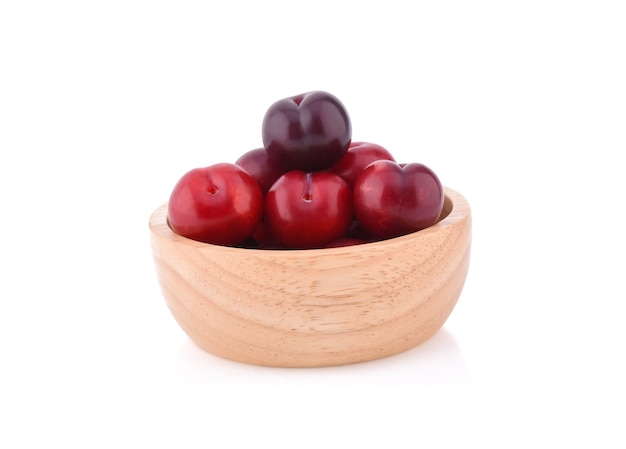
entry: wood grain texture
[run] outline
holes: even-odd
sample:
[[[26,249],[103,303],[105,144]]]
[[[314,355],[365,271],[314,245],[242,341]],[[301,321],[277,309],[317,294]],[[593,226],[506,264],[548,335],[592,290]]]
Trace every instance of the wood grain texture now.
[[[189,240],[174,233],[167,224],[167,204],[162,205],[150,217],[151,242],[157,277],[167,304],[176,321],[192,340],[206,351],[225,358],[258,365],[293,367],[329,366],[372,360],[405,351],[425,341],[440,329],[452,311],[462,290],[469,267],[471,235],[471,207],[462,195],[446,187],[446,198],[441,220],[430,228],[408,235],[384,241],[340,248],[312,250],[265,250],[222,247]]]

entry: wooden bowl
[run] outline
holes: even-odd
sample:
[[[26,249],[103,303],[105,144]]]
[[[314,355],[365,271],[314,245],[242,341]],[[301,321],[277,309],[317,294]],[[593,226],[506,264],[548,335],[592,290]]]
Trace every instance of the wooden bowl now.
[[[289,367],[314,367],[345,364],[377,359],[407,350],[427,340],[441,328],[453,309],[462,290],[469,266],[471,234],[471,214],[469,204],[462,195],[446,187],[444,207],[440,221],[432,227],[407,235],[383,241],[338,248],[299,250],[269,250],[226,247],[197,242],[175,234],[167,224],[167,204],[161,205],[150,218],[151,241],[157,276],[168,307],[178,324],[198,346],[211,353],[228,359],[259,365]]]

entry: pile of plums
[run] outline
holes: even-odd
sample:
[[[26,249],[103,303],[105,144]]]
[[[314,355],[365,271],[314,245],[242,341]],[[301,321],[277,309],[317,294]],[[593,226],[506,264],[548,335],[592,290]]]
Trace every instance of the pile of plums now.
[[[388,150],[374,143],[352,141],[352,126],[346,109],[339,99],[327,92],[315,91],[277,101],[268,108],[262,123],[262,147],[246,152],[233,163],[226,162],[191,170],[182,176],[173,189],[168,204],[168,222],[173,231],[179,235],[206,243],[262,249],[304,249],[343,246],[390,238],[418,231],[436,223],[443,207],[444,193],[440,180],[431,169],[420,163],[398,164]]]

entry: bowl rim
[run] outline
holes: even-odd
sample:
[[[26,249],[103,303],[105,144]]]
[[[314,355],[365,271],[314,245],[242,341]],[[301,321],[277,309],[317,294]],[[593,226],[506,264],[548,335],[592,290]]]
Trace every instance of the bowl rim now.
[[[313,255],[318,256],[322,253],[327,254],[333,254],[358,251],[367,251],[368,249],[393,244],[401,244],[402,242],[429,235],[443,230],[455,225],[459,222],[466,219],[471,213],[470,205],[464,196],[455,190],[444,186],[444,213],[446,209],[446,202],[450,202],[450,210],[435,224],[427,228],[397,237],[379,240],[355,245],[327,248],[295,249],[277,249],[247,248],[232,246],[219,245],[193,240],[175,233],[169,226],[167,216],[167,202],[158,207],[151,215],[149,219],[149,227],[153,236],[170,241],[175,244],[184,245],[191,248],[210,248],[221,251],[246,252],[257,255],[267,254],[273,257],[283,255],[291,257],[295,255]]]

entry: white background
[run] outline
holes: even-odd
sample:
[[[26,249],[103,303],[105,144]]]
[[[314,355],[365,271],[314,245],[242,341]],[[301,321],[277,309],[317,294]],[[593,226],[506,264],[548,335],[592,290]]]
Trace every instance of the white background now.
[[[49,447],[54,441],[69,447],[148,447],[159,442],[169,447],[256,447],[266,441],[287,447],[466,447],[472,444],[491,447],[624,447],[626,418],[624,292],[623,154],[626,149],[626,16],[619,1],[586,1],[294,2],[127,1],[59,2],[7,1],[0,3],[0,257],[2,263],[0,325],[2,447]],[[444,329],[423,346],[389,359],[344,367],[304,370],[264,369],[221,360],[198,350],[178,327],[165,306],[153,271],[147,222],[151,211],[166,201],[177,178],[191,168],[235,159],[244,152],[261,145],[260,126],[265,109],[276,99],[319,88],[340,97],[351,115],[354,139],[385,145],[401,162],[423,162],[437,172],[444,184],[464,194],[471,204],[474,222],[471,265],[464,291]]]

